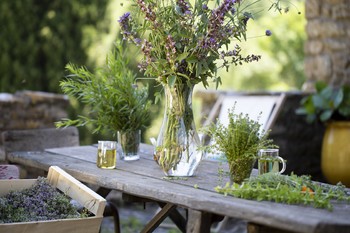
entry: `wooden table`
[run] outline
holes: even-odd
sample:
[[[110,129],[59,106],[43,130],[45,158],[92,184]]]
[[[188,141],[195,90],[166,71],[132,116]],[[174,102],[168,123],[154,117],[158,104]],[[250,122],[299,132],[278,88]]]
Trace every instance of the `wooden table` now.
[[[214,187],[220,184],[224,184],[228,181],[228,177],[219,176],[218,168],[227,168],[219,162],[203,160],[198,169],[195,176],[184,179],[165,179],[163,173],[153,159],[151,146],[143,144],[141,148],[141,159],[137,161],[122,161],[118,160],[116,169],[108,170],[97,168],[96,163],[97,146],[84,146],[49,149],[43,152],[15,152],[9,153],[7,158],[10,162],[38,168],[46,170],[53,165],[59,166],[77,179],[81,181],[102,187],[106,190],[117,190],[132,197],[142,198],[159,203],[163,208],[145,227],[143,232],[152,232],[168,215],[183,232],[210,232],[210,226],[213,218],[217,216],[228,216],[249,221],[248,232],[301,232],[310,233],[314,232],[341,233],[350,232],[350,203],[335,203],[333,211],[303,206],[281,204],[265,201],[261,202],[241,199],[223,195],[215,192]],[[182,216],[176,210],[176,206],[188,209],[187,216]]]

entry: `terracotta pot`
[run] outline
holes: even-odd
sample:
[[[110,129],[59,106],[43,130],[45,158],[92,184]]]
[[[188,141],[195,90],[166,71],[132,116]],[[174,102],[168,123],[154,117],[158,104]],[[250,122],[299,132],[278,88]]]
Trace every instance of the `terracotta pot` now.
[[[322,171],[324,175],[329,182],[333,184],[340,182],[350,188],[350,126],[350,122],[346,121],[340,121],[338,122],[332,122],[327,125],[326,131],[323,139],[322,150],[322,157],[321,161]]]

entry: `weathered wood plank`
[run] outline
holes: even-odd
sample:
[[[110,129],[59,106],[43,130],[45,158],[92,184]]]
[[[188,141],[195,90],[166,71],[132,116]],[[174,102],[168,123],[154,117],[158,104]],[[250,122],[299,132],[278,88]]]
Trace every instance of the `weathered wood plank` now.
[[[163,179],[163,174],[154,162],[150,160],[149,162],[145,159],[131,163],[121,163],[117,164],[117,169],[111,170],[98,169],[93,161],[88,162],[83,159],[78,159],[67,156],[58,156],[52,153],[11,153],[9,158],[11,162],[21,163],[36,167],[43,169],[47,169],[50,165],[57,165],[79,180],[111,189],[119,190],[123,192],[157,201],[171,203],[189,209],[234,217],[247,220],[254,223],[270,227],[299,232],[326,232],[333,227],[340,232],[349,232],[350,222],[350,209],[349,204],[343,203],[335,203],[333,212],[321,209],[317,209],[310,207],[281,204],[270,202],[262,202],[252,201],[230,197],[226,197],[215,192],[212,188],[216,185],[217,173],[213,162],[205,161],[199,166],[208,166],[208,169],[201,170],[195,177],[191,177],[186,180],[169,180]],[[203,186],[199,188],[193,188],[199,181],[203,183]],[[151,173],[145,175],[146,171]],[[84,156],[94,156],[92,154]],[[209,182],[205,185],[205,181]]]
[[[202,161],[196,173],[197,174],[201,174],[201,176],[196,175],[190,178],[178,178],[176,179],[166,178],[164,174],[157,166],[154,160],[147,158],[146,160],[147,155],[141,153],[140,161],[125,161],[118,158],[116,168],[118,170],[122,170],[127,171],[146,176],[152,177],[156,177],[166,179],[170,182],[172,182],[190,186],[195,186],[199,188],[209,189],[214,190],[214,187],[218,185],[223,185],[230,181],[227,175],[223,176],[219,176],[219,168],[221,168],[228,172],[228,166],[215,161]],[[46,149],[47,152],[63,154],[64,155],[93,163],[96,163],[97,148],[93,146],[83,146],[79,147],[63,148]]]

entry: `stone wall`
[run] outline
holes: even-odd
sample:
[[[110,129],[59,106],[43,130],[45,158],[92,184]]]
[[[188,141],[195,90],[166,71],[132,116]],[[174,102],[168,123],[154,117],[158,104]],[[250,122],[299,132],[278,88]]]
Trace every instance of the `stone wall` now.
[[[69,101],[68,96],[44,92],[20,91],[14,94],[4,93],[0,93],[0,136],[3,131],[10,130],[22,129],[45,128],[55,127],[54,122],[68,117],[67,109],[69,106]],[[3,151],[0,139],[0,162],[4,154]]]
[[[67,97],[68,96],[44,92],[21,91],[14,94],[4,93],[0,93],[0,133],[5,130],[18,129],[44,128],[51,127],[55,127],[53,123],[67,116],[67,109],[69,106],[69,101]]]
[[[306,14],[307,22],[306,31],[308,38],[305,45],[305,72],[307,79],[307,84],[314,83],[315,81],[322,80],[334,84],[350,83],[350,0],[306,0]]]

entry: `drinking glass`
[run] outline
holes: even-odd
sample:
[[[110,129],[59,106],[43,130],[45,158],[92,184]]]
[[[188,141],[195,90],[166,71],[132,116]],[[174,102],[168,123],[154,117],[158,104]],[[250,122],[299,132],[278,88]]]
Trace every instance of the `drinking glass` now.
[[[116,141],[98,141],[98,146],[97,161],[97,165],[99,168],[110,169],[114,169],[116,166],[116,156],[117,152],[116,149],[117,145]]]
[[[140,159],[139,152],[141,140],[141,130],[136,130],[134,131],[130,131],[124,132],[118,131],[117,136],[118,140],[118,144],[119,144],[122,150],[120,156],[121,159],[127,161],[139,160]]]
[[[285,171],[286,167],[286,164],[283,158],[279,156],[279,149],[260,149],[258,155],[258,174],[260,175],[266,173],[277,173],[281,174]],[[280,171],[279,167],[279,163],[282,163],[282,168]]]

